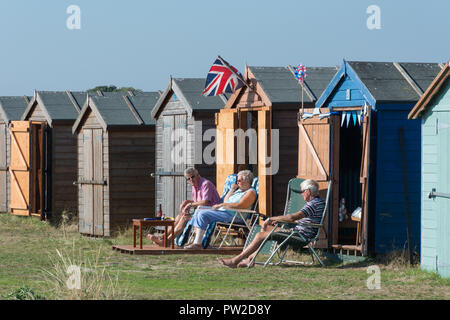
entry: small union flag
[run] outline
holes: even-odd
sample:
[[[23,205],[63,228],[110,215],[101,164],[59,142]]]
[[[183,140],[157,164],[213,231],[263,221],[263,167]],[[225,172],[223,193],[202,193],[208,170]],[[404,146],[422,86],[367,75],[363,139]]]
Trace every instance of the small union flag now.
[[[301,64],[300,65],[299,64],[295,70],[295,77],[298,81],[299,83],[301,82],[303,83],[306,76],[306,67]]]
[[[217,58],[208,73],[206,80],[205,88],[202,94],[205,96],[216,96],[225,93],[232,93],[236,90],[245,84],[241,81],[242,76],[237,70],[237,69],[227,63],[221,58]]]

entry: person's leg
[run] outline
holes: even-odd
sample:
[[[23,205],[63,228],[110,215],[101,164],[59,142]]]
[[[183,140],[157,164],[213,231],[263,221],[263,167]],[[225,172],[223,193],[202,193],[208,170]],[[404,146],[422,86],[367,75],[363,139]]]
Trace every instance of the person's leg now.
[[[192,217],[187,215],[181,214],[180,213],[177,217],[177,218],[180,217],[177,222],[176,220],[175,223],[174,228],[174,232],[173,236],[176,237],[180,235],[183,231],[187,223],[191,218]],[[169,235],[169,241],[171,238],[169,233]]]
[[[229,220],[229,216],[226,212],[217,210],[203,209],[197,209],[192,219],[192,225],[195,229],[195,239],[193,244],[185,247],[189,249],[197,249],[202,248],[202,239],[207,227],[211,223],[221,221],[225,221],[225,222]]]
[[[257,233],[255,237],[248,247],[247,247],[238,255],[231,259],[227,259],[219,258],[218,261],[222,264],[231,268],[235,268],[239,265],[241,267],[247,266],[253,256],[256,252],[259,247],[264,240],[269,234],[272,231],[273,227],[268,227],[266,231],[261,231]]]
[[[163,235],[160,235],[148,234],[148,236],[147,236],[151,241],[159,246],[164,246]],[[179,223],[183,223],[183,214],[178,214],[175,219],[174,226],[174,232],[176,233],[177,231],[177,226],[181,224]],[[170,234],[171,236],[171,231],[172,227],[168,227],[168,234],[169,232],[168,240],[170,241],[171,239]],[[180,231],[178,234],[175,234],[175,237],[182,233]],[[184,228],[184,224],[185,224],[184,222],[183,226]],[[183,230],[182,228],[181,231]]]

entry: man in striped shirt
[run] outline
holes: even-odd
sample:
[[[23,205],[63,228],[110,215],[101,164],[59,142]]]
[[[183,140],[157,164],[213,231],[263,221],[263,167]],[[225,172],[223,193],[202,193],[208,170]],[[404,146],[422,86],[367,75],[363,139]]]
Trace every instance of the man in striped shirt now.
[[[320,224],[325,207],[325,201],[319,197],[319,187],[316,181],[309,179],[302,182],[300,186],[302,195],[305,201],[307,202],[303,208],[296,213],[273,217],[266,219],[263,224],[261,230],[255,237],[251,244],[245,248],[241,254],[231,259],[218,259],[219,263],[232,268],[241,267],[248,267],[249,264],[263,240],[267,237],[274,227],[277,222],[292,223],[297,223],[296,229],[307,239],[310,239],[314,237],[319,229],[306,225],[310,223]]]

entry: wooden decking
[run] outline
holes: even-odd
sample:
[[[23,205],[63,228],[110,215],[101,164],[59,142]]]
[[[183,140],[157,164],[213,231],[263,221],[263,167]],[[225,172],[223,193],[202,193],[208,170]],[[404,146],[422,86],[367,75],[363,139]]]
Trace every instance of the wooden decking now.
[[[153,255],[176,254],[207,254],[230,255],[236,255],[242,252],[243,247],[224,247],[220,249],[214,247],[205,249],[193,250],[186,249],[180,248],[175,247],[175,249],[161,247],[154,245],[143,245],[143,249],[139,249],[139,246],[134,247],[131,245],[116,245],[112,247],[112,249],[121,253],[133,254],[140,255]]]

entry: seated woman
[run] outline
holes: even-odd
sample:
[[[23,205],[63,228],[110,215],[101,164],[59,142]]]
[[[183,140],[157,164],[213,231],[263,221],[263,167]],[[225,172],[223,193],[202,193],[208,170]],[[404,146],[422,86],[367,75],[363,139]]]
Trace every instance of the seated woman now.
[[[209,224],[215,222],[231,222],[236,212],[232,209],[250,209],[255,201],[256,199],[256,190],[251,187],[254,178],[252,173],[249,169],[238,172],[237,183],[232,186],[224,199],[224,202],[213,206],[211,208],[199,207],[193,215],[192,222],[195,232],[195,238],[193,244],[184,247],[187,249],[202,249],[202,239],[208,225]],[[235,222],[243,222],[240,218],[236,218]]]
[[[190,208],[196,208],[200,206],[214,205],[220,203],[220,197],[213,183],[205,178],[201,177],[197,169],[193,168],[187,168],[184,172],[185,179],[192,187],[192,200],[186,200],[180,205],[179,212],[175,219],[174,225],[173,236],[174,238],[178,236],[182,233],[185,226],[192,217],[190,213]],[[164,246],[163,235],[157,235],[149,234],[148,237],[151,241],[159,246]],[[169,227],[169,233],[168,240],[172,240],[172,234]]]

